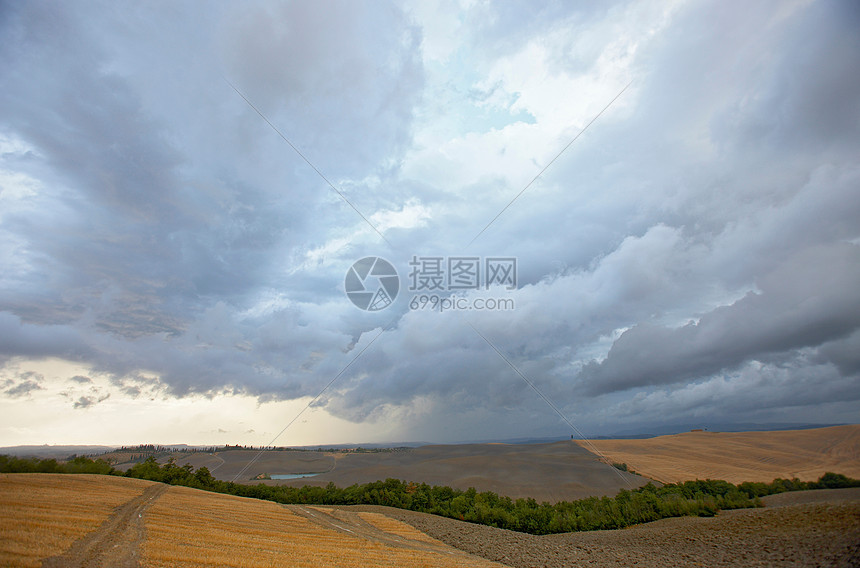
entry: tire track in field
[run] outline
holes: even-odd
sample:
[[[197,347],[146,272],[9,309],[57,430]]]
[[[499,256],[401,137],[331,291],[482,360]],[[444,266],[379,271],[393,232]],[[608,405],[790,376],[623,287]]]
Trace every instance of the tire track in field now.
[[[95,568],[99,567],[124,568],[136,568],[140,566],[139,557],[139,548],[145,536],[144,513],[170,487],[163,484],[157,484],[149,487],[140,495],[117,507],[109,518],[105,520],[99,528],[74,542],[70,548],[63,554],[45,559],[42,563],[42,568]]]
[[[322,527],[335,530],[352,536],[365,539],[400,548],[451,555],[456,552],[442,542],[431,543],[417,540],[388,532],[371,524],[354,512],[349,512],[334,508],[313,507],[298,505],[285,505],[290,511],[307,519]]]

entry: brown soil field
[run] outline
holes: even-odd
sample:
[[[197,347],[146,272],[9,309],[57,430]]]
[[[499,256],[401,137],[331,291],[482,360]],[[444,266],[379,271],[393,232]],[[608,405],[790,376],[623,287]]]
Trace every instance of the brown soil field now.
[[[686,517],[666,519],[621,530],[572,533],[538,536],[519,533],[401,510],[366,506],[347,508],[355,511],[382,511],[388,516],[399,519],[452,546],[516,568],[560,568],[589,566],[613,568],[682,568],[784,567],[789,568],[814,567],[855,568],[860,565],[860,489],[804,491],[765,497],[765,508],[724,511],[711,518]]]
[[[117,477],[38,474],[11,474],[0,477],[0,565],[13,567],[26,566],[60,568],[87,566],[132,567],[197,567],[202,566],[248,568],[280,566],[303,567],[330,566],[355,567],[383,567],[406,566],[433,568],[475,567],[488,568],[499,565],[444,544],[400,521],[375,513],[333,515],[308,507],[283,506],[273,503]]]
[[[531,497],[539,501],[553,502],[595,496],[614,495],[622,488],[630,489],[643,485],[649,481],[639,476],[621,472],[602,462],[592,453],[569,441],[543,444],[483,444],[431,445],[391,452],[359,453],[343,453],[279,451],[266,452],[238,480],[245,483],[259,483],[250,479],[261,473],[276,474],[316,472],[327,472],[316,476],[294,480],[272,480],[264,483],[297,486],[309,485],[324,486],[331,482],[342,487],[392,478],[448,486],[464,490],[473,487],[479,491],[492,491],[512,498]],[[217,479],[230,480],[259,452],[230,450],[212,455],[203,453],[179,455],[176,462],[181,465],[188,463],[196,468],[206,465]]]
[[[797,478],[807,481],[817,479],[826,472],[840,473],[855,478],[860,478],[860,425],[841,426],[803,430],[731,433],[709,432],[692,432],[646,439],[624,440],[593,440],[589,442],[613,462],[626,463],[629,468],[645,476],[665,483],[699,479],[720,479],[735,483],[750,481],[770,482],[776,478]]]
[[[544,444],[474,444],[422,446],[408,451],[389,453],[348,454],[338,460],[330,472],[323,475],[287,482],[295,486],[310,484],[322,486],[330,482],[342,487],[358,483],[366,483],[388,478],[393,478],[464,489],[472,487],[479,491],[492,491],[512,498],[531,497],[539,501],[555,502],[592,496],[615,495],[620,489],[638,487],[649,481],[636,475],[624,474],[600,461],[595,456],[569,441]]]

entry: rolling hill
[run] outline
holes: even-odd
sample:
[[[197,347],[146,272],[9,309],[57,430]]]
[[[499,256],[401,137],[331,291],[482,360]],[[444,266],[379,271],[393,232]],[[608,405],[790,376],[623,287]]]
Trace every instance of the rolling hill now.
[[[89,475],[35,474],[4,474],[0,476],[0,566],[62,568],[85,566],[181,568],[192,567],[255,568],[264,566],[385,568],[394,566],[490,568],[496,566],[557,568],[590,565],[612,567],[641,566],[645,568],[761,566],[855,566],[860,558],[860,489],[817,490],[766,497],[764,508],[721,512],[717,517],[666,519],[621,530],[534,536],[424,514],[376,506],[320,506],[284,505],[125,478]]]
[[[584,447],[594,447],[613,462],[626,463],[629,468],[647,477],[666,483],[708,478],[725,480],[734,483],[749,481],[769,482],[776,478],[798,478],[805,481],[815,480],[828,471],[860,479],[860,424],[815,429],[732,433],[696,431],[647,439],[619,440],[592,440],[578,443]]]
[[[409,566],[433,568],[459,567],[491,568],[497,564],[445,545],[404,523],[377,513],[354,514],[354,519],[340,519],[310,507],[290,506],[131,479],[104,476],[40,474],[0,474],[0,565],[12,567],[36,567],[108,566],[115,568],[138,566],[174,568],[209,566],[245,568],[280,566],[303,567],[332,566],[378,567]]]
[[[636,488],[649,481],[637,475],[621,472],[601,461],[592,453],[569,441],[543,444],[497,444],[428,445],[412,449],[366,453],[347,452],[271,451],[232,450],[213,453],[182,453],[175,456],[179,465],[189,464],[196,468],[206,466],[216,478],[229,481],[241,473],[238,481],[244,483],[260,483],[255,478],[261,474],[275,475],[323,472],[315,476],[292,480],[270,480],[262,483],[298,486],[307,485],[324,486],[331,482],[342,487],[392,478],[448,486],[464,490],[473,487],[479,491],[492,491],[511,498],[530,497],[540,501],[555,502],[593,496],[615,495],[622,488]],[[132,464],[117,466],[123,470]],[[255,459],[252,466],[242,470]]]

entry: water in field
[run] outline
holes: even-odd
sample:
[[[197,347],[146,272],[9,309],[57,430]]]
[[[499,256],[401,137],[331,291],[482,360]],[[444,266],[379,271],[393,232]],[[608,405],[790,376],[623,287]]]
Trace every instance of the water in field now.
[[[284,480],[297,479],[319,475],[319,473],[304,473],[300,474],[271,474],[270,477],[273,480]]]

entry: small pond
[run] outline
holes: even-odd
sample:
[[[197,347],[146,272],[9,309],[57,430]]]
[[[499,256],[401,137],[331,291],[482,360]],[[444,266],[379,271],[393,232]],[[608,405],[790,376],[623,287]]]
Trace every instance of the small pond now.
[[[299,479],[308,477],[312,477],[318,475],[323,472],[318,472],[316,473],[288,474],[271,474],[270,477],[273,480],[284,480]]]

